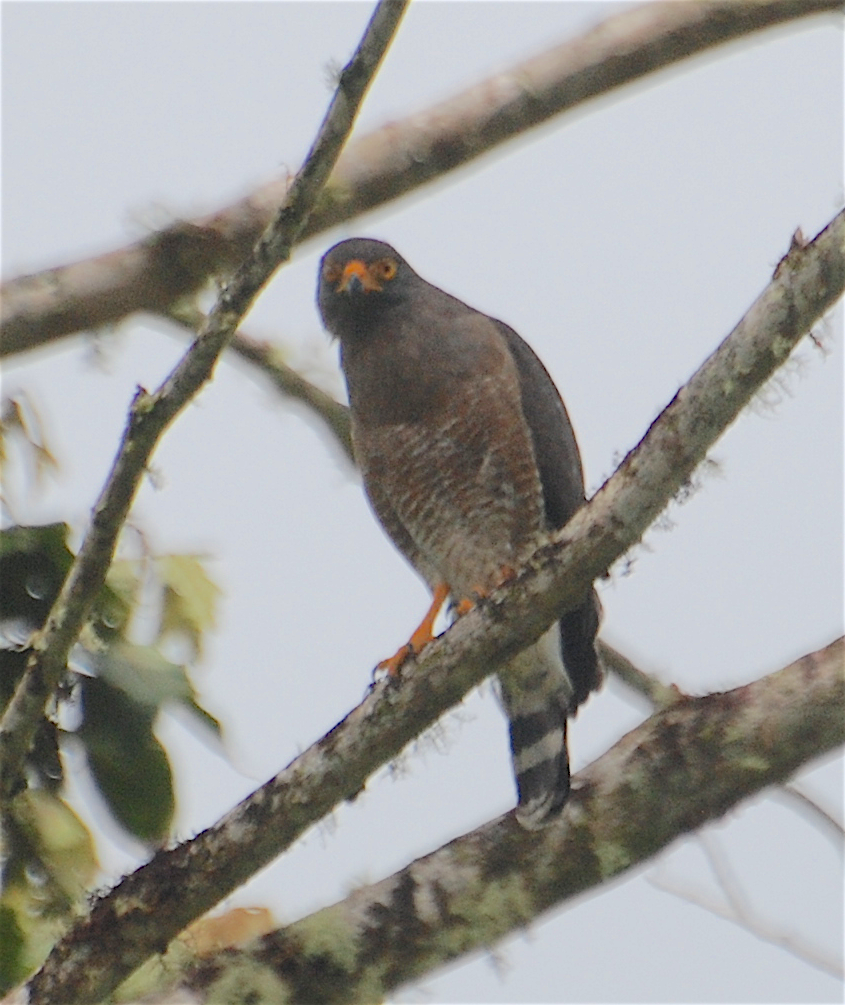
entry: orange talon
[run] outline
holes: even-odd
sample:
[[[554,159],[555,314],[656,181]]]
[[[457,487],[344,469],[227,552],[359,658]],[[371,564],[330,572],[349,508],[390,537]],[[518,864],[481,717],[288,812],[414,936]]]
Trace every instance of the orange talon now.
[[[500,569],[494,583],[494,588],[498,588],[508,582],[516,576],[516,569],[509,565],[503,565]]]
[[[382,661],[377,664],[376,670],[386,670],[390,676],[396,676],[400,668],[412,653],[412,649],[410,644],[405,644],[391,657]]]
[[[460,616],[471,611],[479,599],[483,599],[493,590],[503,585],[516,576],[516,571],[511,565],[504,565],[498,571],[489,588],[479,585],[472,588],[471,595],[463,598],[455,605],[455,611]]]
[[[404,645],[391,657],[382,661],[378,664],[377,669],[387,671],[390,676],[396,676],[400,668],[410,656],[418,654],[434,637],[432,630],[435,619],[449,592],[448,583],[438,583],[434,591],[432,602],[421,623],[413,633],[408,643]]]

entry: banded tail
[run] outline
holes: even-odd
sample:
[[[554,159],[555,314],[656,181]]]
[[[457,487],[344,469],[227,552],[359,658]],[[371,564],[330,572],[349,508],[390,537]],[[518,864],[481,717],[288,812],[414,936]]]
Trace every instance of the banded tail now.
[[[601,682],[603,672],[594,646],[600,611],[597,598],[595,593],[583,606],[567,614],[530,648],[519,655],[499,674],[503,701],[509,720],[511,749],[518,796],[516,815],[518,822],[528,830],[540,829],[558,817],[565,806],[570,790],[570,772],[567,745],[567,719]]]

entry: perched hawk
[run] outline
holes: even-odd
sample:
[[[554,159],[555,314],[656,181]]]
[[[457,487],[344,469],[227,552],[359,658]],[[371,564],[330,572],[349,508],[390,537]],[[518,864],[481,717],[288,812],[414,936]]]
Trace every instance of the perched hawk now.
[[[396,546],[430,586],[433,604],[408,644],[384,664],[394,674],[405,657],[431,641],[433,620],[448,594],[461,612],[515,571],[539,533],[561,527],[586,500],[579,451],[564,405],[549,375],[530,347],[508,326],[473,309],[422,279],[390,245],[370,239],[349,239],[333,247],[320,262],[318,304],[326,329],[340,340],[341,362],[348,388],[354,448],[373,510]],[[510,737],[518,794],[517,819],[528,829],[540,828],[560,813],[570,790],[566,737],[567,719],[600,683],[601,671],[594,644],[600,617],[598,598],[592,590],[581,606],[565,615],[542,638],[498,671],[503,701],[510,723]]]

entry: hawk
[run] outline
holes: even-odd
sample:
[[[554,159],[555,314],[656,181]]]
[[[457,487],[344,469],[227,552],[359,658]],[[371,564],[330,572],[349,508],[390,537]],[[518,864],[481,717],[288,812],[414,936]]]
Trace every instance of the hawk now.
[[[429,586],[434,602],[407,644],[383,664],[391,673],[432,639],[433,621],[448,595],[460,614],[510,576],[541,534],[563,526],[586,499],[580,456],[567,412],[553,382],[537,356],[515,331],[427,282],[387,243],[356,237],[333,246],[323,257],[319,270],[318,305],[326,329],[339,340],[341,364],[348,389],[354,450],[373,511],[396,546]],[[601,682],[601,668],[594,644],[601,612],[594,589],[580,606],[564,615],[539,640],[498,670],[502,701],[509,720],[510,741],[518,793],[517,820],[528,829],[540,828],[558,816],[567,800],[570,778],[566,737],[567,719]]]

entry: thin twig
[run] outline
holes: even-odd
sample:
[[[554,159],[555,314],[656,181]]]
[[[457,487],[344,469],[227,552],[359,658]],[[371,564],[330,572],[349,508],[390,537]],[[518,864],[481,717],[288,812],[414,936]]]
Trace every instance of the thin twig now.
[[[352,127],[358,108],[403,15],[408,0],[380,0],[353,58],[343,70],[328,111],[305,162],[292,183],[285,200],[250,255],[225,287],[190,349],[155,394],[139,390],[131,406],[128,424],[110,475],[94,509],[91,526],[44,627],[35,639],[27,670],[0,722],[0,763],[3,767],[1,795],[9,796],[20,783],[23,762],[46,702],[57,686],[66,666],[67,656],[82,627],[111,562],[118,537],[153,450],[166,428],[212,375],[217,360],[244,314],[278,266],[286,261]]]
[[[748,901],[726,857],[712,839],[704,834],[700,834],[699,839],[717,882],[727,901],[727,905],[720,903],[702,891],[664,880],[656,876],[649,878],[649,882],[657,888],[734,924],[761,940],[786,951],[818,970],[841,980],[845,977],[842,961],[809,944],[797,934],[782,930],[757,914]]]
[[[349,460],[355,463],[352,447],[350,420],[348,407],[337,401],[285,363],[277,345],[250,337],[240,330],[232,337],[230,349],[265,375],[282,395],[302,402],[324,422]],[[192,332],[198,331],[206,318],[199,309],[187,308],[182,304],[168,315],[171,321]]]
[[[704,833],[699,833],[697,837],[719,886],[726,898],[731,910],[737,919],[747,919],[752,913],[748,899],[727,857],[716,840]]]
[[[353,451],[348,407],[337,401],[329,394],[305,378],[281,359],[278,347],[272,343],[251,338],[241,333],[232,340],[231,349],[241,358],[258,367],[273,383],[277,390],[287,397],[301,402],[309,407],[310,411],[324,422],[350,462],[355,463]]]
[[[606,668],[632,690],[645,697],[654,710],[664,708],[686,697],[675,684],[665,684],[652,675],[635,666],[627,657],[603,640],[599,640],[598,645],[599,654]]]
[[[821,805],[816,797],[812,796],[796,783],[792,782],[781,787],[772,794],[784,796],[789,803],[795,804],[805,818],[831,839],[837,851],[842,855],[845,850],[845,827],[835,816]]]
[[[259,870],[344,799],[357,795],[373,771],[390,760],[499,665],[540,637],[562,613],[581,602],[591,583],[638,540],[757,390],[788,357],[792,347],[841,294],[845,283],[845,210],[813,242],[791,249],[775,271],[775,278],[724,342],[682,388],[610,479],[568,525],[539,547],[509,584],[492,593],[430,645],[396,677],[377,683],[366,700],[323,738],[206,831],[177,848],[163,852],[94,904],[91,913],[54,948],[41,973],[33,979],[33,1003],[93,1001],[176,933]],[[82,984],[71,995],[61,982],[71,959]],[[841,730],[842,718],[825,709],[821,730]],[[785,757],[780,744],[769,756]]]
[[[460,167],[535,126],[625,84],[724,43],[783,22],[841,9],[841,0],[694,0],[684,3],[670,0],[641,6],[612,16],[589,30],[402,121],[393,122],[351,144],[342,157],[302,235],[305,239],[397,198]],[[237,203],[195,221],[180,221],[142,241],[104,255],[11,280],[3,286],[0,355],[17,353],[68,335],[114,323],[140,309],[164,314],[175,301],[201,289],[211,277],[228,273],[247,254],[288,190],[289,179],[282,178],[262,187]]]

